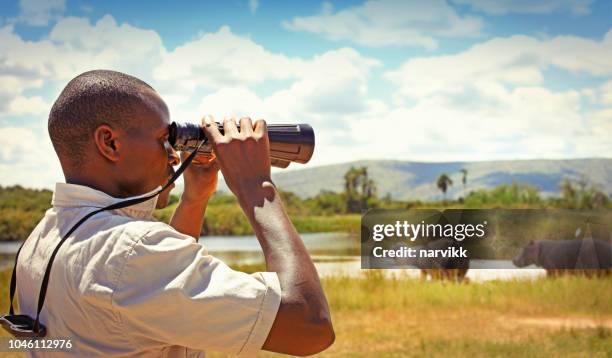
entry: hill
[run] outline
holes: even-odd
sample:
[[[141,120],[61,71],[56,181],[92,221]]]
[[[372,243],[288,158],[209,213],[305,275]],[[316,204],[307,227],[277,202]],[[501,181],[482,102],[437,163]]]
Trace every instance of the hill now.
[[[517,160],[470,162],[420,162],[389,160],[369,160],[322,166],[304,169],[281,171],[273,174],[273,181],[283,190],[294,192],[301,197],[312,197],[322,190],[343,191],[343,175],[352,166],[358,167],[366,166],[370,175],[377,184],[379,197],[390,193],[394,199],[407,200],[436,200],[443,196],[434,184],[441,173],[447,173],[453,181],[453,185],[449,188],[448,199],[463,196],[472,190],[484,188],[489,189],[501,184],[514,181],[530,184],[539,188],[543,196],[560,195],[560,183],[565,178],[576,180],[586,178],[589,183],[598,185],[605,194],[612,195],[612,158],[590,158],[586,159],[552,160]],[[465,168],[468,172],[467,185],[463,188],[460,170]],[[219,188],[226,188],[222,183]]]

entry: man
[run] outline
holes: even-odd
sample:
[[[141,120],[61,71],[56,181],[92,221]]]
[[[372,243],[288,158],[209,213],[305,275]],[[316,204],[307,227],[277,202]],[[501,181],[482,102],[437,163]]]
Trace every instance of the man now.
[[[265,121],[259,120],[253,125],[249,118],[241,118],[239,130],[234,119],[225,120],[223,136],[210,116],[202,123],[207,136],[211,140],[216,158],[197,157],[184,173],[185,188],[169,226],[152,220],[151,214],[156,205],[156,198],[118,210],[101,212],[90,218],[73,233],[59,251],[53,265],[41,321],[47,328],[47,338],[71,339],[72,348],[63,353],[76,356],[197,356],[207,349],[237,354],[251,354],[263,350],[296,355],[319,353],[333,343],[334,337],[328,306],[313,263],[284,209],[270,175],[269,145]],[[27,240],[20,253],[17,271],[17,288],[20,312],[35,317],[40,284],[51,253],[63,235],[82,217],[93,210],[133,197],[155,192],[167,181],[180,159],[168,143],[169,112],[163,100],[150,86],[134,77],[114,71],[97,70],[84,73],[71,80],[54,104],[49,116],[49,132],[67,182],[57,184],[51,208]],[[219,168],[247,216],[263,249],[268,271],[250,275],[232,270],[197,243],[207,202],[215,190]],[[165,205],[169,189],[157,198],[157,207]],[[46,351],[34,349],[30,354],[43,356]]]

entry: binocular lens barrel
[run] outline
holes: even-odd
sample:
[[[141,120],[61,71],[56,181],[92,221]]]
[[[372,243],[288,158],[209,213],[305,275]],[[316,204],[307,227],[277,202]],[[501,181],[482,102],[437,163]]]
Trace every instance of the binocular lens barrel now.
[[[268,124],[267,126],[270,145],[270,154],[271,164],[276,167],[285,168],[292,162],[306,164],[311,158],[314,151],[315,141],[314,132],[311,126],[307,124]],[[191,151],[195,149],[202,140],[205,144],[198,150],[202,154],[210,154],[212,151],[212,147],[209,143],[204,131],[200,125],[191,123],[178,123],[174,122],[170,125],[169,132],[169,142],[176,151]],[[217,124],[222,135],[224,133],[222,124],[218,123]]]

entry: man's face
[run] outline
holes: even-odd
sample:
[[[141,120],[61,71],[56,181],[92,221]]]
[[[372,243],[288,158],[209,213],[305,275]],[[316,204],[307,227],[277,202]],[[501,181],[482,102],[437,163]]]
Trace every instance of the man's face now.
[[[151,191],[157,187],[166,183],[174,171],[172,166],[181,163],[178,155],[167,143],[169,133],[168,128],[170,123],[168,110],[164,102],[154,91],[147,89],[143,91],[143,100],[146,105],[136,111],[136,121],[139,125],[121,133],[121,142],[124,147],[121,151],[121,160],[117,163],[123,191],[135,196]],[[166,203],[172,186],[160,197],[158,207]]]

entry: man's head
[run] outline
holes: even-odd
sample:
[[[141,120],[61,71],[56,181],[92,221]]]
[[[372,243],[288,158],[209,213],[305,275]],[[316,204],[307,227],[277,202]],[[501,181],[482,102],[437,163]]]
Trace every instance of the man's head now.
[[[114,197],[124,197],[142,194],[149,191],[166,182],[172,171],[172,165],[178,164],[178,156],[167,144],[169,117],[168,107],[151,86],[136,78],[119,72],[104,70],[96,70],[83,73],[70,81],[64,89],[54,104],[49,115],[48,127],[51,140],[60,160],[67,182],[85,185],[101,190]]]

